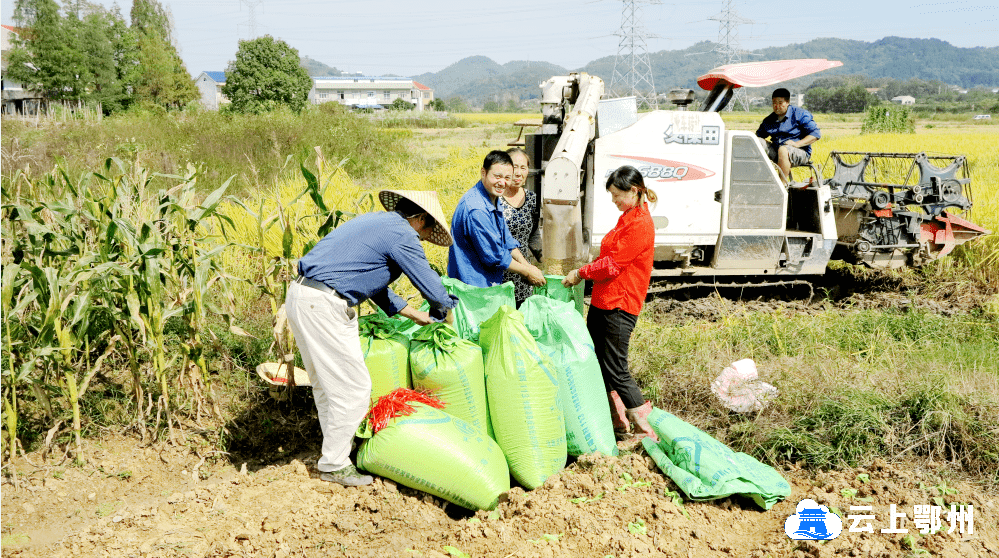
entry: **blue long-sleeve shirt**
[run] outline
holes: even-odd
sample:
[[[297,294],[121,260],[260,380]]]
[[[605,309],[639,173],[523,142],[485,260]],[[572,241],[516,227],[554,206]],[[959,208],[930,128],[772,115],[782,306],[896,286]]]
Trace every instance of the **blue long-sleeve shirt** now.
[[[379,212],[360,215],[339,226],[318,242],[315,247],[299,260],[298,273],[308,278],[322,282],[334,289],[352,306],[369,299],[391,316],[396,314],[407,305],[405,300],[388,288],[403,272],[429,303],[431,316],[438,320],[444,319],[448,308],[456,307],[457,299],[446,292],[440,277],[430,266],[418,234],[402,216],[394,212]]]
[[[770,113],[761,123],[756,133],[757,137],[764,138],[770,137],[773,144],[779,146],[789,141],[796,141],[810,135],[817,139],[821,137],[819,128],[815,122],[810,112],[797,106],[789,106],[784,118],[779,121],[775,113]],[[811,154],[811,145],[800,148]]]
[[[454,242],[449,249],[448,275],[471,286],[486,287],[501,284],[503,280],[503,273],[509,266],[512,260],[512,250],[520,247],[519,242],[511,236],[501,209],[495,204],[480,181],[463,196],[456,207],[452,220],[451,231]]]

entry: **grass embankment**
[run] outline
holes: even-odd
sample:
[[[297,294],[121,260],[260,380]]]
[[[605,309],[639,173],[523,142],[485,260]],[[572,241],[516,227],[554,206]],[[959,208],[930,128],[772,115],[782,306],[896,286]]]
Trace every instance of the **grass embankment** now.
[[[999,320],[984,313],[947,317],[920,310],[858,310],[829,307],[818,313],[799,313],[791,309],[753,310],[718,299],[719,316],[714,319],[695,318],[684,324],[668,315],[664,305],[653,301],[642,315],[632,341],[632,368],[651,400],[691,422],[705,428],[736,448],[772,463],[788,459],[822,469],[861,465],[878,456],[890,459],[916,456],[958,463],[967,470],[999,484],[999,365],[994,356],[999,350]],[[781,395],[760,413],[744,415],[731,414],[716,401],[709,384],[726,365],[743,358],[754,358],[763,379],[779,388]]]
[[[97,122],[90,121],[44,122],[40,127],[14,120],[3,119],[3,178],[8,181],[16,170],[27,169],[34,175],[50,171],[57,165],[74,177],[100,168],[107,157],[116,157],[149,171],[170,174],[184,174],[189,163],[203,168],[202,183],[218,184],[235,175],[231,193],[253,192],[270,186],[274,180],[300,174],[297,165],[313,157],[313,149],[318,145],[330,161],[341,162],[351,176],[365,178],[374,175],[390,162],[401,160],[400,141],[412,136],[410,129],[379,125],[371,120],[350,113],[333,102],[319,106],[309,106],[299,115],[284,110],[258,115],[221,114],[214,111],[197,111],[165,114],[135,111]]]

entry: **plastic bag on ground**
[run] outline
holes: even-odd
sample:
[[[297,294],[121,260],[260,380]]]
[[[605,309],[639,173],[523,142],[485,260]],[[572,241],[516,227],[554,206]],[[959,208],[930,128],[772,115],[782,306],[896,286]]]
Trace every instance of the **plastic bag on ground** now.
[[[540,296],[564,302],[571,302],[574,306],[575,310],[582,316],[584,313],[584,283],[581,282],[572,287],[566,287],[561,284],[565,276],[557,275],[545,275],[546,285],[542,286],[535,286],[533,291],[534,295]]]
[[[725,368],[719,376],[711,383],[711,389],[725,407],[733,411],[744,413],[761,410],[769,401],[776,397],[778,392],[776,387],[760,380],[756,366],[752,359],[742,359]]]
[[[654,408],[649,417],[649,422],[661,440],[657,443],[647,437],[642,439],[643,446],[662,471],[666,474],[693,500],[700,501],[724,498],[737,493],[749,497],[765,510],[769,510],[774,504],[790,495],[791,488],[785,479],[773,468],[744,453],[737,453],[704,432],[661,409]]]
[[[492,430],[489,422],[482,351],[478,345],[459,337],[453,328],[442,322],[421,327],[412,337],[410,352],[410,366],[413,385],[415,389],[432,392],[444,402],[446,412],[464,420],[492,437]]]
[[[602,374],[584,318],[577,313],[572,303],[536,296],[527,299],[520,309],[524,317],[526,327],[536,340],[540,348],[550,357],[558,372],[560,402],[564,415],[568,453],[575,456],[599,451],[605,455],[618,455],[618,450]]]
[[[400,388],[411,388],[409,364],[409,350],[410,340],[399,331],[406,326],[404,322],[380,315],[372,314],[360,318],[358,323],[361,344],[365,362],[372,382],[371,400],[375,401],[380,397]]]
[[[382,398],[372,409],[370,417],[381,416],[384,427],[376,430],[367,420],[364,426],[375,432],[361,446],[357,454],[357,467],[374,474],[385,477],[405,486],[426,492],[471,510],[495,508],[500,495],[510,489],[510,475],[506,460],[498,444],[483,432],[464,421],[428,404],[408,400],[413,390],[400,390]]]
[[[522,314],[510,306],[504,305],[489,319],[482,324],[480,344],[484,352],[487,397],[491,422],[496,440],[506,456],[512,475],[525,488],[532,489],[544,483],[547,478],[564,468],[567,455],[564,421],[558,398],[558,373],[548,356],[542,353],[537,343],[525,326]]]
[[[454,328],[462,338],[477,342],[480,334],[480,324],[493,316],[498,309],[504,305],[515,307],[514,284],[509,282],[496,286],[483,288],[471,286],[452,278],[441,278],[448,293],[459,297],[459,302],[454,311]]]

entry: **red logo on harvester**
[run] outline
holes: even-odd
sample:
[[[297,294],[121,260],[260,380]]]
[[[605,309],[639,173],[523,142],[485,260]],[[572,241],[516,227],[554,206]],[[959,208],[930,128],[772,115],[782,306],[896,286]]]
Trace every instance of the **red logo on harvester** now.
[[[714,176],[714,172],[704,168],[686,163],[663,159],[648,157],[610,155],[616,158],[649,163],[645,165],[635,165],[644,178],[660,182],[686,180],[696,180]],[[607,171],[607,177],[614,170]]]

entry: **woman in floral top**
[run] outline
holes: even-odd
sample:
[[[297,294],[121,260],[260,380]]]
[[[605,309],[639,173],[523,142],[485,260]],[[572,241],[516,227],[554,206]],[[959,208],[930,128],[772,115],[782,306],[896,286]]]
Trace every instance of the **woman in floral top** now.
[[[526,190],[525,185],[530,166],[529,159],[525,151],[519,148],[512,148],[507,151],[510,155],[514,164],[513,181],[507,185],[506,190],[498,200],[511,234],[520,244],[521,251],[527,258],[531,253],[539,261],[541,257],[541,244],[539,222],[538,200],[535,192]],[[507,271],[504,275],[504,281],[514,282],[516,303],[518,307],[533,293],[533,287],[524,276]]]

